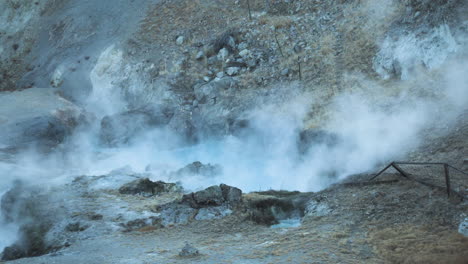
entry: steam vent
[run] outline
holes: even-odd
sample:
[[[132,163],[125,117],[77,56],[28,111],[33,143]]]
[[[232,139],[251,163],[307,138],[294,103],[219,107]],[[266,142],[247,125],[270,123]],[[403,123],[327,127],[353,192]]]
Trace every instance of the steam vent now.
[[[468,0],[6,0],[0,0],[0,263],[17,264],[280,264],[287,263],[310,264],[468,264]]]

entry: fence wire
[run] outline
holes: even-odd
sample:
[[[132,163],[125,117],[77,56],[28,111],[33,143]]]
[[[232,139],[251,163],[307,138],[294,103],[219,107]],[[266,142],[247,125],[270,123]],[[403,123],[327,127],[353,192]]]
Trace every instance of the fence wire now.
[[[384,172],[392,170],[401,174],[402,176],[426,185],[447,189],[447,195],[456,194],[464,198],[468,193],[468,173],[462,171],[446,163],[434,163],[412,162],[392,162],[370,179],[373,180]]]

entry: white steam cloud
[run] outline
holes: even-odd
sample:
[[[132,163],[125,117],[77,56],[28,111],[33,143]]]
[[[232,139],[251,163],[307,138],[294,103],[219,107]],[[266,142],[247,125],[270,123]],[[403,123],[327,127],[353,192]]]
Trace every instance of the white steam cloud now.
[[[369,171],[382,163],[403,157],[405,153],[418,145],[422,139],[420,132],[441,120],[451,121],[468,107],[468,60],[452,62],[447,59],[463,47],[454,44],[454,38],[446,25],[435,28],[426,40],[420,40],[411,34],[394,43],[389,39],[385,40],[374,62],[376,71],[384,78],[389,78],[389,71],[394,71],[395,61],[401,66],[401,78],[409,81],[404,82],[396,81],[383,84],[366,80],[359,80],[360,88],[337,96],[326,108],[327,116],[319,119],[320,129],[334,138],[332,144],[313,141],[305,154],[298,150],[299,133],[303,128],[313,106],[319,103],[312,93],[304,93],[282,102],[268,103],[259,106],[248,114],[249,128],[238,136],[229,136],[222,139],[207,140],[194,146],[174,149],[174,142],[179,140],[167,127],[147,131],[129,146],[110,149],[104,149],[95,143],[95,130],[77,134],[62,151],[45,157],[33,152],[22,153],[14,163],[0,162],[0,172],[4,175],[0,181],[0,194],[6,191],[14,179],[22,179],[29,182],[50,185],[70,181],[72,175],[102,175],[118,168],[129,166],[135,172],[150,173],[152,180],[173,181],[171,173],[194,161],[205,163],[218,164],[222,167],[222,174],[210,178],[192,174],[178,179],[187,190],[195,190],[215,184],[224,183],[241,188],[244,192],[271,189],[318,191],[351,174]],[[116,92],[113,78],[119,78],[121,67],[126,68],[122,60],[122,52],[111,46],[103,52],[90,77],[94,87],[88,106],[99,117],[125,110],[127,106],[122,102],[120,91]],[[0,249],[11,243],[16,232],[15,227],[0,223]],[[419,58],[428,68],[422,73],[414,69],[414,65]],[[376,15],[385,10],[375,9]],[[132,86],[138,85],[136,76]]]

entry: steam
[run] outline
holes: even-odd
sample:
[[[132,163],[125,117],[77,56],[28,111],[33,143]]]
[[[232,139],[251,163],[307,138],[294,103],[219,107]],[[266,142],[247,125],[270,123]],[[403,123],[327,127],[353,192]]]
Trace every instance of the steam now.
[[[318,118],[320,129],[337,138],[335,143],[329,144],[318,141],[311,144],[305,154],[298,152],[299,132],[304,129],[304,121],[308,119],[308,112],[317,103],[312,93],[300,93],[285,100],[263,103],[247,114],[250,124],[249,128],[236,136],[228,136],[222,139],[209,139],[193,146],[187,146],[174,149],[172,142],[180,140],[167,128],[153,129],[142,135],[130,145],[112,149],[102,148],[95,144],[92,133],[81,134],[75,138],[73,152],[66,152],[65,158],[49,157],[48,167],[64,168],[56,175],[102,175],[118,168],[129,166],[134,172],[149,173],[153,180],[180,181],[187,190],[195,190],[215,184],[224,183],[239,187],[247,192],[270,189],[279,189],[309,191],[318,191],[351,174],[369,171],[383,163],[404,157],[406,152],[417,147],[423,138],[421,132],[443,120],[450,121],[466,108],[468,93],[464,71],[468,70],[467,64],[449,64],[439,73],[444,77],[430,87],[424,81],[412,83],[411,90],[406,89],[397,83],[386,85],[360,78],[361,87],[337,96],[326,108],[327,117]],[[221,165],[223,174],[211,177],[196,175],[185,175],[174,180],[171,173],[194,161]],[[29,159],[27,164],[39,164],[45,161]],[[426,78],[425,74],[415,78]]]
[[[351,90],[335,97],[328,106],[320,105],[328,115],[323,117],[308,111],[323,102],[312,93],[301,92],[284,100],[267,101],[246,114],[251,126],[239,135],[226,137],[222,139],[208,139],[196,145],[174,149],[174,142],[181,142],[168,127],[148,130],[130,145],[117,148],[102,148],[96,142],[96,131],[87,131],[77,134],[61,152],[44,157],[32,151],[22,155],[11,175],[31,181],[66,182],[69,177],[79,175],[102,175],[118,168],[128,166],[136,172],[151,173],[152,179],[171,181],[171,173],[194,161],[221,165],[224,172],[220,175],[209,178],[191,175],[179,179],[188,190],[199,189],[213,184],[224,183],[239,187],[246,191],[253,191],[269,189],[281,189],[307,191],[317,191],[351,174],[369,171],[381,163],[403,157],[405,153],[418,145],[421,139],[421,131],[433,125],[440,120],[451,120],[466,108],[468,95],[466,73],[468,64],[461,62],[445,62],[437,73],[437,77],[427,80],[427,75],[416,72],[411,83],[392,82],[384,84],[357,76],[351,76],[360,84]],[[94,97],[88,102],[91,109],[102,109],[101,114],[124,110],[121,99],[110,96],[116,91],[112,84],[113,67],[121,61],[121,54],[111,46],[103,54],[91,74],[91,79],[95,87]],[[305,154],[298,152],[299,134],[311,114],[322,131],[336,137],[336,143],[312,142]],[[292,87],[284,87],[283,91],[290,91]]]
[[[78,133],[64,146],[52,154],[45,156],[33,150],[22,153],[16,157],[15,162],[0,162],[0,171],[3,175],[0,184],[0,195],[8,189],[13,180],[20,179],[31,184],[52,185],[67,183],[76,175],[103,175],[119,168],[130,168],[132,172],[147,173],[153,180],[180,181],[186,190],[196,190],[216,184],[223,183],[241,188],[245,192],[272,189],[308,191],[318,191],[352,174],[371,171],[383,163],[404,157],[406,153],[420,144],[423,139],[422,132],[443,120],[448,124],[468,107],[468,60],[454,60],[452,55],[464,50],[464,46],[456,42],[449,27],[444,24],[431,30],[424,39],[409,32],[397,39],[389,37],[384,40],[374,60],[374,69],[386,82],[373,81],[356,75],[347,76],[358,85],[337,96],[328,104],[311,89],[306,89],[283,100],[266,100],[246,113],[250,126],[238,135],[220,138],[209,138],[198,144],[174,148],[181,140],[167,127],[149,130],[135,138],[130,145],[113,148],[102,148],[96,141],[96,126]],[[123,76],[129,77],[128,86],[134,89],[128,92],[135,95],[142,92],[145,85],[131,66],[125,64],[123,52],[111,44],[100,56],[90,75],[93,91],[85,107],[97,116],[99,121],[103,116],[127,110],[128,106],[121,91],[114,84],[123,80]],[[223,173],[210,177],[188,174],[174,179],[171,173],[195,161],[220,165]],[[305,128],[318,130],[334,137],[333,144],[313,140],[304,153],[299,152],[300,132]],[[14,242],[17,229],[13,224],[0,223],[0,249]],[[375,17],[386,16],[395,12],[393,4],[382,6],[367,0],[368,8]],[[166,87],[160,85],[149,92],[157,95],[155,100],[164,100],[169,97]],[[135,68],[144,67],[143,71],[151,71],[155,65],[144,66],[136,64]],[[320,107],[326,115],[309,111]],[[400,80],[389,80],[397,72]],[[282,87],[281,91],[291,92],[291,87]],[[307,127],[311,118],[316,127]],[[117,183],[109,183],[108,187],[119,187]],[[417,68],[422,64],[424,69]]]
[[[375,58],[374,62],[374,66],[377,72],[382,78],[386,79],[390,78],[392,71],[399,76],[404,81],[416,76],[413,72],[418,66],[423,65],[428,69],[434,69],[439,67],[446,62],[448,57],[452,54],[456,52],[459,47],[447,24],[442,24],[428,32],[426,37],[422,38],[414,33],[408,33],[396,38],[389,35],[382,44],[380,51]]]

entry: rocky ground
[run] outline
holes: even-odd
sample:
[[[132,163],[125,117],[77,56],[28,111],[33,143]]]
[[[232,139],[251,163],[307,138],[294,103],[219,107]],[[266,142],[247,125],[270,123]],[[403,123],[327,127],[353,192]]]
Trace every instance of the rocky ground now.
[[[466,263],[468,251],[468,239],[456,231],[468,211],[466,200],[448,199],[444,190],[434,189],[406,179],[397,174],[385,174],[378,180],[356,184],[356,181],[366,181],[370,175],[355,176],[353,181],[335,185],[320,192],[304,194],[272,191],[268,192],[244,194],[242,203],[235,207],[225,216],[208,213],[202,217],[201,209],[189,207],[182,209],[174,204],[165,208],[165,212],[155,208],[169,204],[175,199],[182,202],[181,195],[175,190],[149,197],[119,194],[116,190],[84,192],[69,203],[78,204],[83,208],[66,208],[69,212],[53,227],[56,241],[60,236],[67,243],[58,250],[44,256],[15,260],[7,263],[242,263],[448,263]],[[267,211],[279,219],[302,217],[300,226],[288,225],[269,227],[264,220],[269,219]],[[182,249],[186,243],[198,250],[199,254],[180,255]],[[296,215],[281,214],[281,208],[290,208],[303,212]],[[164,223],[159,220],[163,214],[173,217]],[[215,194],[210,192],[209,197],[214,203]],[[184,217],[187,208],[192,216]],[[287,201],[297,201],[287,205],[281,203]],[[70,185],[79,190],[76,185],[80,180]],[[193,210],[198,211],[193,218]]]
[[[403,177],[395,171],[391,170],[370,182],[371,174],[355,175],[322,191],[314,193],[305,193],[281,191],[270,191],[242,194],[241,190],[224,185],[211,187],[203,191],[188,194],[178,185],[152,181],[145,178],[151,175],[133,173],[127,169],[120,169],[107,175],[91,177],[78,177],[64,187],[49,191],[23,195],[14,202],[27,206],[32,196],[40,213],[38,217],[52,213],[56,215],[43,240],[50,245],[42,250],[52,252],[42,256],[15,260],[7,263],[210,263],[376,263],[465,263],[468,256],[467,220],[468,214],[466,180],[454,180],[451,186],[459,191],[459,195],[448,197],[445,189],[428,186]],[[467,145],[466,136],[462,129],[455,129],[450,133],[441,133],[430,140],[435,155],[443,155],[450,144],[439,150],[434,147],[447,142],[457,142],[447,158],[455,157],[462,158]],[[209,175],[221,172],[219,167],[196,162],[174,172],[174,174],[191,173]],[[419,181],[430,175],[434,177],[443,177],[440,170],[432,168],[414,169],[402,167]],[[465,127],[467,118],[463,115],[453,125],[458,128]],[[418,150],[408,154],[410,158],[420,153],[427,153],[427,146],[423,145]],[[9,198],[2,198],[2,211],[8,211]],[[19,186],[10,192],[26,193],[27,188]],[[468,165],[459,159],[454,159],[454,165],[460,164],[462,170]]]
[[[463,171],[468,171],[468,113],[466,109],[466,78],[464,72],[468,55],[468,4],[466,0],[444,1],[362,1],[252,0],[248,1],[114,0],[111,7],[104,1],[44,1],[7,0],[0,2],[0,171],[8,181],[0,181],[1,222],[18,226],[18,241],[3,250],[1,262],[18,263],[468,263],[468,176],[450,168],[452,195],[447,198],[443,167],[407,165],[401,167],[412,176],[408,179],[391,170],[370,182],[373,173],[397,157],[404,161],[446,162]],[[245,193],[234,186],[219,184],[196,190],[183,189],[181,181],[193,176],[212,182],[214,177],[223,173],[223,166],[195,161],[177,169],[165,172],[151,164],[139,174],[125,167],[101,175],[75,174],[72,166],[87,158],[97,162],[109,152],[140,143],[151,145],[147,133],[160,130],[168,133],[155,135],[169,149],[230,137],[260,141],[272,133],[285,136],[264,144],[281,145],[288,135],[292,138],[293,153],[303,160],[310,158],[311,146],[331,148],[345,141],[347,151],[377,149],[388,142],[397,142],[395,155],[378,156],[371,172],[337,177],[338,153],[333,153],[322,180],[333,184],[316,193],[274,190]],[[373,126],[360,126],[359,120],[344,117],[336,122],[350,125],[360,137],[366,137],[368,130],[382,130],[382,135],[364,148],[357,148],[353,137],[346,137],[346,127],[337,131],[328,123],[335,116],[337,101],[352,115],[359,115],[360,105],[370,105],[369,112],[385,113],[384,118],[371,119]],[[271,105],[262,122],[256,124],[252,112],[263,105]],[[28,159],[37,154],[41,157],[65,156],[55,162],[32,162]],[[397,141],[413,126],[418,128],[410,141]],[[421,103],[425,113],[408,120],[403,117],[419,111]],[[114,169],[127,165],[120,160],[112,164]],[[274,125],[276,116],[289,122]],[[350,102],[354,95],[360,95],[357,105]],[[134,158],[149,154],[137,151]],[[259,137],[248,137],[262,129]],[[14,178],[22,173],[34,176]],[[449,77],[460,70],[461,76]]]

